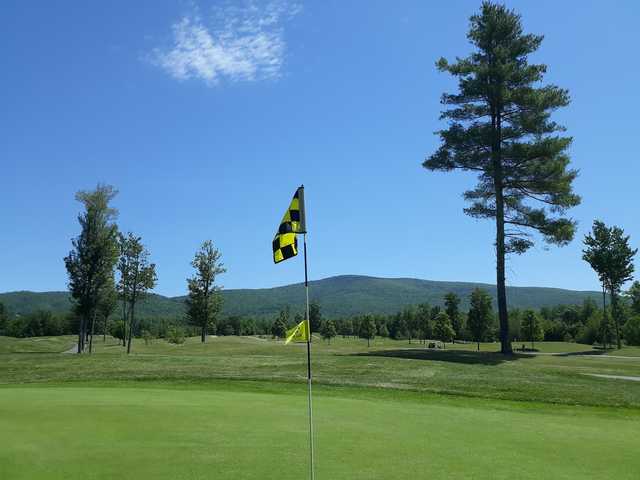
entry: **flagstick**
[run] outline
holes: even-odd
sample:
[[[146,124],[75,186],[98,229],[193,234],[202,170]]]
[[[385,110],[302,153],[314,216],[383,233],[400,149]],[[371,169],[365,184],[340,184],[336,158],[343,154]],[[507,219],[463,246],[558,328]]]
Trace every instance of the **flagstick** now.
[[[308,282],[307,259],[307,254],[306,231],[303,235],[304,243],[304,256],[305,278],[306,306],[306,315],[309,337],[307,341],[308,378],[308,387],[309,433],[310,455],[310,476],[311,480],[314,480],[314,453],[313,430],[312,403],[312,385],[311,362],[311,327],[309,315],[309,295]]]

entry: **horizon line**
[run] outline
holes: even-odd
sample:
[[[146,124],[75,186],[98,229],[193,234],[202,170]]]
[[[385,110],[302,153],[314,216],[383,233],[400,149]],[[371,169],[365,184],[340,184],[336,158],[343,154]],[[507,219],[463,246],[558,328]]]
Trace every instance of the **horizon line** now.
[[[414,277],[384,277],[360,274],[339,274],[308,281],[314,283],[344,277],[348,277],[365,278],[383,280],[412,280],[424,282],[465,284],[482,285],[496,288],[496,284],[477,281],[445,280],[437,280]],[[534,288],[554,290],[563,290],[577,292],[600,293],[598,290],[582,290],[563,287],[551,287],[535,285],[507,285],[507,288]],[[224,289],[221,291],[239,291],[268,290],[293,286],[304,284],[304,281],[277,285],[269,287],[261,287],[247,288],[245,287]],[[34,293],[38,294],[51,293],[65,293],[69,290],[44,290],[40,291],[32,290],[10,290],[8,291],[0,292],[1,295],[16,293]],[[167,295],[151,291],[149,294],[156,295],[171,299],[186,296],[186,292],[182,294],[174,295]]]

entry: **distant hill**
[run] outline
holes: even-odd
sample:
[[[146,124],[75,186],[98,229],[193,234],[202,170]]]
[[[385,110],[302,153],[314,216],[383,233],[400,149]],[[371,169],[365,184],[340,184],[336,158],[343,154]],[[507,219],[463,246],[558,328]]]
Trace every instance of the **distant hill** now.
[[[462,310],[468,309],[468,298],[472,290],[477,287],[486,289],[495,297],[495,285],[461,282],[448,282],[401,278],[378,278],[365,276],[343,275],[310,282],[311,298],[321,303],[323,314],[328,317],[349,316],[362,313],[393,313],[406,306],[426,302],[442,305],[444,294],[454,292],[462,298]],[[269,317],[275,315],[288,304],[294,312],[302,312],[304,305],[304,287],[301,283],[266,289],[232,289],[224,291],[224,312],[229,315],[242,315],[258,317]],[[588,297],[599,300],[599,293],[594,291],[577,291],[538,287],[508,287],[507,292],[510,308],[537,308],[562,304],[580,304]],[[11,312],[24,314],[39,310],[50,310],[56,312],[67,312],[70,307],[68,292],[38,292],[20,291],[0,294],[0,300]],[[177,317],[184,315],[184,297],[167,297],[153,294],[139,306],[139,317]]]
[[[71,308],[71,301],[69,293],[64,291],[41,292],[21,291],[0,293],[0,300],[11,313],[16,314],[28,314],[40,310],[49,310],[55,313],[67,313]],[[155,294],[150,294],[147,298],[140,303],[136,305],[136,311],[140,318],[157,317],[176,317],[184,315],[184,297],[177,297],[173,298]]]

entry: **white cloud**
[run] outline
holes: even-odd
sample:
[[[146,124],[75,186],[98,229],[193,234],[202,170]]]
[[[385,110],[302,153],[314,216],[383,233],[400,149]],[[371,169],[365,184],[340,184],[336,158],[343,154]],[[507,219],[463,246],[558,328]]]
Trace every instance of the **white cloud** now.
[[[214,9],[211,20],[205,23],[197,13],[184,16],[173,25],[173,41],[170,47],[154,49],[151,56],[152,62],[163,69],[174,78],[181,80],[193,78],[202,80],[211,85],[215,85],[222,79],[230,81],[253,81],[280,77],[285,54],[284,22],[300,11],[298,6],[283,0],[260,5],[249,3],[242,7],[228,6]]]

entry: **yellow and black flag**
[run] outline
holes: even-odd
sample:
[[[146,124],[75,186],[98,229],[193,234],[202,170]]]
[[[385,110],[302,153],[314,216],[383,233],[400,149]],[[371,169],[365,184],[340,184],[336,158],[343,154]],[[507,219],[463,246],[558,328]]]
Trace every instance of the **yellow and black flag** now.
[[[304,187],[300,186],[296,191],[289,207],[282,218],[278,231],[274,238],[272,245],[274,262],[278,263],[293,257],[297,255],[298,251],[296,234],[302,233],[306,233],[306,227],[304,197]]]

